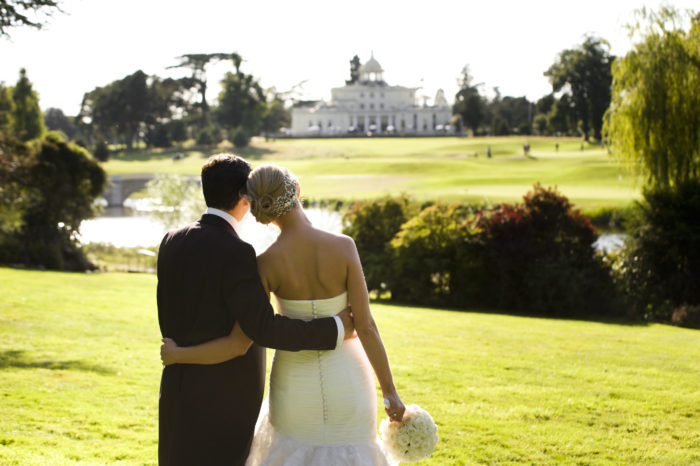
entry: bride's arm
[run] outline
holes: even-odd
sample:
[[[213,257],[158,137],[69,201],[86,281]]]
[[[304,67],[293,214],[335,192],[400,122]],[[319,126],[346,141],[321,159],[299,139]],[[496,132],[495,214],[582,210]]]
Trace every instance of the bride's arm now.
[[[376,324],[370,311],[368,293],[360,260],[354,241],[348,239],[346,244],[349,259],[347,284],[349,303],[352,309],[355,327],[365,352],[373,368],[379,382],[384,398],[389,400],[390,406],[386,410],[391,419],[398,421],[402,420],[405,408],[395,388],[387,355]]]
[[[161,358],[164,365],[168,365],[176,363],[185,364],[217,364],[229,360],[246,353],[253,341],[246,336],[237,322],[228,336],[215,339],[198,345],[186,347],[179,347],[172,339],[166,338],[162,339],[163,343],[161,347]]]

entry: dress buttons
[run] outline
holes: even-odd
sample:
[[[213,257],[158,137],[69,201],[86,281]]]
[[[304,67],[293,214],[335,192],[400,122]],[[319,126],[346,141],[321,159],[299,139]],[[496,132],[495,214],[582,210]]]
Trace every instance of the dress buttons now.
[[[323,365],[322,361],[323,357],[323,351],[318,351],[317,355],[319,371],[319,380],[323,413],[323,420],[325,424],[328,420],[328,412],[324,382]],[[315,301],[311,301],[312,315],[313,319],[317,319],[318,315]]]

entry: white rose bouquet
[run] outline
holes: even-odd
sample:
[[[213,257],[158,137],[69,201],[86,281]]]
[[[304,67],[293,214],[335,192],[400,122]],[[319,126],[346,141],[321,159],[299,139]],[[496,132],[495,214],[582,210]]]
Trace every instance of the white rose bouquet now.
[[[402,422],[392,422],[388,417],[381,422],[379,430],[385,449],[392,455],[395,460],[402,462],[416,462],[430,457],[436,446],[438,440],[437,427],[433,419],[428,412],[416,405],[407,405]]]

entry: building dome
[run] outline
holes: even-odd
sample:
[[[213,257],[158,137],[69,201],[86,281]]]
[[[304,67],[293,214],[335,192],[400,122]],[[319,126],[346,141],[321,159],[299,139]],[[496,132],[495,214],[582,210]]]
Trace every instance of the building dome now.
[[[372,53],[371,57],[361,68],[361,73],[381,73],[384,71],[378,61],[374,58]]]
[[[368,82],[372,81],[380,83],[384,81],[382,76],[383,70],[381,66],[378,61],[374,58],[372,53],[370,58],[365,64],[360,67],[360,71],[361,81]]]

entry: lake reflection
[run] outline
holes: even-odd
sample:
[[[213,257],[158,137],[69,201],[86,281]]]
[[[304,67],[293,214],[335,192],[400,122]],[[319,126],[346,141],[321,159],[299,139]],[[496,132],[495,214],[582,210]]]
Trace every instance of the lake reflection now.
[[[112,207],[106,208],[103,214],[97,218],[83,221],[80,227],[80,238],[83,243],[107,243],[119,247],[150,247],[159,245],[166,231],[162,224],[157,221],[146,211],[133,208],[144,204],[141,202],[128,203],[128,199],[126,204],[132,207]],[[264,251],[276,238],[281,230],[273,225],[264,225],[257,223],[252,215],[248,212],[241,223],[241,235],[242,239],[252,244],[258,254]],[[338,233],[342,230],[342,217],[339,212],[316,208],[303,209],[310,221],[317,227],[326,231]]]

